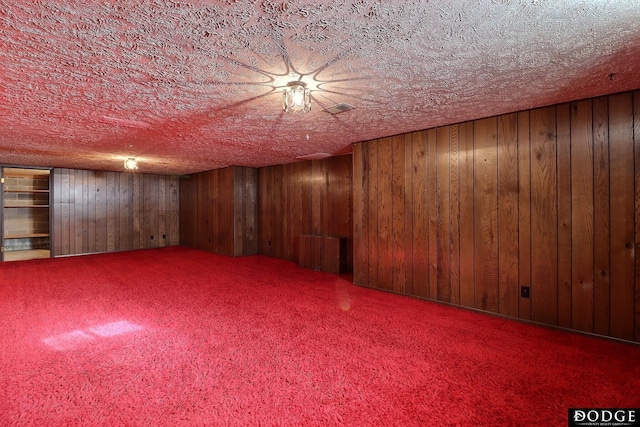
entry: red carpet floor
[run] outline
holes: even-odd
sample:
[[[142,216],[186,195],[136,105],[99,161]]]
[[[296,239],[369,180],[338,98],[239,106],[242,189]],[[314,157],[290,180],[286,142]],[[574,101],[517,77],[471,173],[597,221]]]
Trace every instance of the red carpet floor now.
[[[468,426],[566,426],[569,407],[640,407],[640,347],[523,324],[486,315],[354,286],[341,277],[298,268],[294,263],[258,256],[234,259],[177,247],[131,252],[0,264],[0,425],[70,426],[153,426],[244,425],[361,426],[373,425]]]

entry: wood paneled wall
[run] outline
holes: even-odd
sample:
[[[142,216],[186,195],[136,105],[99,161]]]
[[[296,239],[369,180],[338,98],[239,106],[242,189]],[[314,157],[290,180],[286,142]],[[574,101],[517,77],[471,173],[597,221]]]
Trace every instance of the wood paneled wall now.
[[[259,213],[259,253],[271,256],[295,261],[299,261],[299,236],[309,234],[348,237],[347,260],[346,268],[350,271],[353,267],[351,229],[351,191],[352,155],[342,155],[325,159],[299,162],[282,165],[259,168],[259,177],[258,205]]]
[[[640,341],[640,266],[635,254],[640,238],[640,171],[640,90],[505,115],[356,144],[354,148],[354,176],[353,195],[354,281],[359,284],[399,292],[509,316],[629,340]],[[531,288],[529,298],[521,297],[521,285]]]
[[[257,169],[244,167],[229,167],[190,175],[180,180],[180,216],[181,244],[229,256],[251,255],[257,253]]]
[[[53,190],[51,195],[52,205],[52,240],[54,256],[128,250],[175,245],[179,244],[179,190],[177,177],[141,174],[64,169],[54,169],[52,173]]]

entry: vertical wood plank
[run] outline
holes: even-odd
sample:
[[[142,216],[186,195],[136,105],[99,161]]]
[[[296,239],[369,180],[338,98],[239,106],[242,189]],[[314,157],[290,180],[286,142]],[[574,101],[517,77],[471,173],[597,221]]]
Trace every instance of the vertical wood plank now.
[[[609,96],[609,113],[610,187],[610,212],[611,216],[610,255],[611,274],[610,279],[610,299],[611,307],[610,332],[613,337],[631,340],[635,338],[635,301],[635,274],[634,270],[635,238],[634,211],[635,207],[634,180],[633,109],[631,92]]]
[[[378,178],[379,174],[378,169],[378,154],[379,140],[368,143],[369,165],[368,174],[369,192],[367,200],[368,208],[368,220],[369,226],[367,231],[369,238],[368,251],[368,285],[376,287],[379,285],[378,274],[378,261],[379,257],[378,244],[379,239],[378,222]]]
[[[179,221],[180,219],[180,244],[191,247],[196,247],[196,236],[195,229],[197,225],[197,208],[199,201],[197,197],[197,186],[194,185],[195,181],[195,176],[191,175],[180,178],[179,184],[180,188]]]
[[[257,196],[258,174],[258,170],[254,168],[246,168],[245,204],[246,216],[246,250],[244,255],[252,255],[258,253],[257,240],[257,220],[258,216],[257,211]]]
[[[129,250],[133,249],[132,239],[133,237],[131,210],[131,206],[132,174],[128,173],[121,173],[119,176],[119,202],[118,206],[119,228],[119,250]]]
[[[377,196],[378,214],[378,278],[377,287],[390,290],[393,290],[392,273],[393,252],[392,243],[392,219],[393,215],[392,208],[392,146],[390,138],[385,138],[378,141],[378,192]]]
[[[409,295],[415,295],[414,279],[413,274],[414,270],[413,266],[416,262],[416,254],[417,250],[414,247],[414,233],[415,229],[414,220],[414,190],[415,180],[413,158],[414,154],[413,143],[413,139],[411,134],[403,134],[404,166],[403,176],[404,180],[402,187],[405,197],[403,214],[405,222],[404,266],[405,279],[404,292]]]
[[[138,174],[132,174],[133,184],[132,190],[133,196],[133,234],[134,248],[138,249],[143,248],[143,244],[146,240],[144,237],[143,223],[144,219],[142,216],[143,209],[142,208],[143,187],[142,182],[142,175]]]
[[[593,333],[594,317],[594,211],[593,136],[593,110],[591,100],[572,103],[571,108],[571,188],[572,224],[571,264],[572,268],[571,303],[571,328]]]
[[[429,267],[427,254],[428,250],[428,230],[429,216],[427,197],[427,143],[427,133],[423,131],[421,132],[416,132],[411,135],[412,143],[411,147],[412,155],[412,175],[413,207],[412,211],[413,215],[412,251],[413,255],[412,260],[413,271],[412,275],[413,289],[414,295],[427,298],[429,289],[428,284]]]
[[[557,197],[556,122],[555,107],[548,107],[530,111],[531,163],[531,295],[532,316],[533,320],[556,326],[558,317],[557,308],[558,291],[557,280],[558,274],[557,237]]]
[[[499,211],[498,222],[499,227],[498,236],[499,260],[499,313],[513,317],[518,317],[519,273],[518,253],[519,249],[518,218],[518,180],[517,113],[498,116],[498,207]]]
[[[518,113],[517,117],[518,127],[518,190],[519,196],[518,217],[519,249],[518,253],[519,265],[519,282],[520,286],[531,287],[531,160],[530,155],[531,151],[530,130],[530,112],[526,111]],[[530,297],[521,297],[519,299],[518,317],[527,320],[531,320],[531,302]]]
[[[180,217],[179,213],[180,189],[180,177],[173,177],[170,181],[170,195],[171,217],[170,225],[171,229],[169,234],[171,238],[170,243],[172,246],[180,244]],[[255,204],[255,198],[254,201]]]
[[[104,190],[106,210],[106,216],[105,220],[106,224],[106,251],[110,252],[116,250],[116,188],[115,184],[116,172],[105,172],[105,185]]]
[[[244,204],[244,189],[245,183],[244,168],[237,167],[233,167],[233,216],[234,220],[233,229],[233,242],[234,246],[233,251],[233,256],[239,256],[243,254],[245,249],[244,246],[245,241],[244,234],[246,223],[246,219],[245,212],[243,208]]]
[[[280,202],[275,204],[275,219],[273,229],[274,240],[273,241],[274,245],[273,252],[275,257],[282,258],[284,253],[284,244],[283,239],[284,239],[282,219],[283,217],[283,208],[282,204],[283,196],[282,165],[274,166],[274,173],[272,176],[273,199]],[[320,209],[320,200],[316,198],[314,209]],[[318,217],[316,212],[316,218],[320,221]],[[321,177],[321,171],[319,171]],[[320,222],[317,223],[319,226]]]
[[[427,159],[427,171],[429,187],[427,190],[428,198],[429,219],[428,240],[429,249],[428,252],[429,274],[429,290],[428,297],[434,299],[438,299],[438,252],[437,229],[438,212],[437,205],[438,182],[437,175],[438,172],[437,167],[438,161],[436,129],[431,129],[427,131],[427,148],[428,152]]]
[[[364,195],[368,193],[366,176],[364,171],[365,165],[362,150],[364,144],[361,142],[353,145],[353,188],[352,192],[353,196],[353,282],[360,285],[366,285],[366,279],[364,272],[367,267],[365,261],[365,251],[364,232],[366,218],[364,214],[365,200]]]
[[[343,261],[347,263],[344,266],[345,271],[353,271],[353,239],[351,234],[353,219],[352,210],[353,196],[351,191],[353,178],[352,171],[352,167],[353,159],[351,154],[347,154],[328,159],[334,166],[331,175],[331,179],[328,184],[328,190],[334,189],[331,191],[330,208],[331,220],[329,224],[329,233],[341,237],[346,238],[346,255]],[[344,246],[344,239],[340,243],[341,247]]]
[[[260,213],[258,217],[258,232],[259,236],[258,251],[262,254],[269,255],[270,249],[268,242],[271,238],[270,233],[270,223],[269,219],[273,217],[268,209],[269,206],[267,198],[270,197],[269,178],[270,168],[264,168],[258,169],[258,209]]]
[[[223,190],[220,185],[220,177],[222,173],[222,169],[216,169],[207,174],[205,181],[205,187],[203,190],[207,195],[209,201],[206,207],[208,238],[208,250],[217,253],[222,253],[221,242],[221,237],[219,234],[222,218],[220,209],[223,195]]]
[[[609,177],[609,158],[608,97],[601,97],[593,100],[593,169],[594,177],[593,181],[594,191],[594,314],[594,332],[603,335],[609,335],[610,313],[610,291],[609,287],[610,269],[609,261],[610,245],[609,240],[610,236]]]
[[[145,208],[145,216],[149,218],[149,237],[150,235],[149,247],[159,247],[161,238],[162,237],[160,227],[160,197],[159,188],[160,180],[158,175],[148,175],[149,185],[149,196],[148,203]],[[152,235],[154,239],[150,239]],[[147,201],[146,197],[144,201]]]
[[[75,244],[75,181],[75,174],[73,170],[68,170],[68,219],[67,217],[68,224],[68,229],[69,253],[75,253],[76,249]]]
[[[120,231],[120,215],[119,217],[120,209],[120,177],[121,173],[114,173],[114,207],[114,211],[115,235],[115,246],[114,250],[119,252],[121,246],[120,239],[121,234]]]
[[[299,215],[299,210],[294,210],[300,208],[300,202],[296,200],[296,190],[299,186],[299,182],[297,178],[296,162],[285,165],[283,180],[285,188],[285,203],[286,211],[283,217],[284,222],[284,233],[286,237],[284,248],[284,258],[290,260],[295,260],[298,258],[297,253],[297,242],[299,242],[299,238],[296,238],[296,228],[296,219]]]
[[[87,253],[92,252],[98,252],[97,237],[97,215],[96,200],[97,202],[96,172],[92,171],[88,171],[87,175],[88,185],[88,216],[89,220],[88,229],[88,240]]]
[[[558,285],[557,298],[558,326],[571,328],[572,294],[572,196],[572,162],[571,115],[569,103],[556,106],[557,184],[557,201],[558,225],[557,234],[558,238],[557,245]]]
[[[234,167],[227,167],[221,171],[220,179],[218,185],[221,190],[222,194],[220,198],[220,219],[220,227],[217,234],[221,239],[221,253],[232,257],[234,253],[234,237],[233,233],[234,225]]]
[[[392,264],[391,262],[392,274],[391,276],[392,280],[391,287],[394,291],[403,293],[405,292],[406,274],[405,270],[406,262],[405,255],[406,251],[405,206],[405,159],[404,136],[395,136],[390,139],[391,151],[391,248]]]
[[[64,250],[64,231],[62,227],[62,221],[63,217],[62,212],[62,207],[64,196],[62,193],[62,179],[65,169],[61,168],[55,168],[53,176],[53,196],[55,197],[53,205],[54,205],[54,219],[53,223],[54,231],[53,247],[55,256],[65,255]]]
[[[451,125],[449,138],[450,170],[450,225],[451,229],[450,234],[451,253],[450,260],[450,275],[451,303],[458,305],[460,304],[460,180],[460,158],[459,125]]]
[[[450,127],[447,126],[436,129],[436,150],[437,154],[436,175],[436,230],[437,252],[437,300],[445,302],[451,302],[451,220],[450,197],[450,167],[449,148]]]
[[[158,246],[162,247],[166,246],[167,242],[167,222],[166,224],[167,206],[166,177],[161,175],[157,175],[156,177],[158,184],[158,199],[157,204],[158,230]]]
[[[62,235],[61,250],[63,254],[71,254],[70,227],[70,217],[69,219],[70,211],[70,181],[71,169],[65,169],[61,181],[60,190],[63,196],[61,206],[61,210],[62,220],[61,224]]]
[[[108,195],[107,186],[106,172],[100,171],[95,173],[96,183],[96,250],[99,252],[107,252],[107,219],[108,215],[107,204],[107,199]]]
[[[89,225],[92,219],[90,217],[89,200],[90,196],[89,185],[89,171],[83,169],[82,174],[82,222],[83,226],[82,247],[79,253],[85,253],[89,252]]]
[[[460,133],[459,137],[460,143],[460,211],[460,305],[467,307],[475,307],[475,291],[474,216],[474,122],[467,122],[460,125]]]
[[[75,231],[73,239],[74,239],[74,254],[83,253],[83,238],[85,231],[84,225],[83,200],[83,188],[84,186],[83,171],[79,170],[73,170],[74,178],[74,215]]]
[[[322,202],[321,197],[321,185],[319,185],[323,178],[322,163],[317,160],[312,160],[311,163],[311,207],[311,233],[318,235],[321,233],[322,223],[322,219],[321,215],[322,211],[321,206]]]
[[[353,211],[354,231],[356,227],[359,229],[359,239],[353,236],[354,242],[354,258],[353,262],[354,276],[354,281],[356,284],[369,285],[369,278],[368,274],[369,270],[369,230],[370,224],[368,196],[369,194],[369,170],[370,166],[369,157],[369,148],[370,144],[359,143],[354,145],[353,154],[353,163],[354,167],[353,180],[354,189],[360,188],[357,194],[353,191],[353,203],[354,209]],[[355,249],[356,245],[358,248],[357,260]],[[360,163],[356,169],[356,161]],[[359,204],[358,211],[354,208]],[[360,266],[356,270],[356,263]]]
[[[633,92],[633,134],[634,156],[635,178],[635,249],[640,245],[640,90]],[[635,340],[640,342],[640,258],[636,254],[635,259],[636,264],[635,269]]]
[[[497,117],[475,121],[474,130],[474,146],[475,150],[474,167],[475,236],[474,234],[475,249],[476,307],[486,311],[499,312],[498,266],[498,202],[497,195],[498,183],[497,150]]]

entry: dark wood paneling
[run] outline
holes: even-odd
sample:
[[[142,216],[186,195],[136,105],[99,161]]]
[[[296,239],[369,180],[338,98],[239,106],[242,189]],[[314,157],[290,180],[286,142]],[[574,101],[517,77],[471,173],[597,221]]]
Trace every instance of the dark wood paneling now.
[[[460,213],[460,305],[467,307],[475,307],[475,286],[474,223],[474,164],[473,160],[474,152],[474,122],[467,122],[460,125],[459,139],[460,143],[460,201],[459,205]]]
[[[609,199],[610,186],[609,175],[609,158],[608,97],[601,97],[593,100],[593,137],[594,151],[593,155],[594,187],[594,311],[594,332],[603,335],[609,335],[610,315],[610,303],[609,299],[610,293],[610,264],[609,260],[610,248],[609,242],[610,236],[610,222]]]
[[[438,269],[437,224],[437,158],[438,160],[436,141],[436,129],[431,129],[427,131],[427,167],[428,187],[427,191],[428,199],[428,254],[429,276],[429,288],[428,297],[432,299],[438,299]],[[375,264],[375,259],[370,261]]]
[[[557,292],[557,325],[564,327],[571,328],[572,302],[572,202],[558,203],[557,210]],[[572,173],[570,104],[561,104],[556,107],[556,129],[557,135],[556,139],[557,177],[557,200],[563,200],[570,201],[572,196]]]
[[[406,271],[405,257],[406,249],[406,235],[408,228],[406,221],[405,210],[406,197],[405,192],[405,151],[404,136],[396,136],[391,139],[390,143],[392,153],[391,162],[391,192],[392,196],[391,201],[391,230],[392,260],[391,264],[392,284],[392,289],[397,292],[405,292],[405,287],[407,278]]]
[[[557,325],[557,301],[558,297],[557,276],[558,267],[557,246],[557,177],[556,134],[556,115],[555,106],[531,111],[530,117],[531,159],[531,289],[532,319],[539,322]]]
[[[168,211],[168,218],[179,217],[181,226],[179,235],[181,244],[229,256],[235,256],[255,254],[258,250],[256,237],[257,219],[256,211],[257,207],[258,173],[256,168],[230,167],[195,174],[181,179],[179,192],[169,184],[170,191],[160,192],[168,195],[166,200],[171,200],[179,196],[180,213]],[[262,191],[270,191],[267,186]]]
[[[407,268],[412,268],[413,295],[427,298],[429,289],[428,284],[429,271],[428,258],[428,224],[427,175],[426,153],[427,149],[427,132],[417,132],[410,135],[412,142],[411,148],[412,157],[407,167],[411,169],[412,176],[411,180],[412,186],[412,209],[406,212],[406,215],[413,215],[412,224],[413,228],[412,239],[412,255],[408,255]],[[359,175],[354,175],[354,180]],[[354,238],[354,244],[358,241]],[[354,269],[356,264],[354,260]]]
[[[367,268],[368,272],[368,283],[377,286],[378,282],[378,261],[379,256],[378,249],[378,205],[377,201],[378,191],[378,141],[366,144],[365,151],[368,155],[369,164],[369,168],[365,170],[369,187],[367,202],[368,215],[367,234],[369,237],[367,244],[368,262]]]
[[[392,273],[393,252],[392,239],[392,221],[393,217],[392,212],[392,200],[393,196],[392,187],[392,147],[390,138],[379,140],[377,145],[378,169],[377,201],[378,211],[378,218],[377,229],[378,235],[376,240],[378,255],[378,286],[385,289],[393,290]]]
[[[178,194],[177,177],[110,172],[102,172],[65,169],[53,169],[54,190],[52,195],[53,243],[55,256],[138,249],[148,247],[150,234],[167,245],[178,245]],[[169,185],[171,192],[164,191],[161,199],[158,191],[161,181],[165,189]],[[176,231],[172,234],[166,232],[169,225]],[[147,197],[144,192],[154,192]],[[164,234],[167,238],[161,239]]]
[[[640,237],[640,146],[640,91],[636,91],[505,115],[362,143],[354,150],[354,214],[359,216],[354,226],[356,272],[355,283],[438,300],[549,324],[640,342],[640,265],[635,253]],[[522,287],[529,287],[529,297],[521,295]]]
[[[570,145],[571,149],[571,244],[570,249],[571,263],[571,282],[567,287],[567,292],[571,301],[570,307],[559,308],[561,312],[566,310],[571,312],[571,323],[567,325],[561,325],[588,332],[593,332],[594,316],[594,204],[593,146],[592,102],[589,100],[571,103],[571,141]]]
[[[634,313],[635,309],[635,265],[634,261],[635,251],[635,196],[634,191],[635,177],[634,173],[633,118],[632,93],[626,93],[609,97],[609,144],[610,166],[610,266],[611,270],[610,283],[610,335],[626,339],[635,339]]]
[[[234,238],[235,247],[233,254],[237,256],[249,254],[255,254],[258,252],[257,245],[257,188],[258,172],[256,168],[240,167],[234,168],[234,219],[235,223]]]
[[[186,176],[181,178],[179,184],[180,191],[179,192],[180,196],[179,207],[180,217],[179,221],[180,235],[180,243],[185,246],[196,247],[198,238],[197,229],[197,216],[199,200],[197,190],[198,186],[197,179],[197,175]]]
[[[459,125],[451,125],[449,135],[449,169],[450,185],[449,189],[450,199],[450,280],[450,302],[454,304],[460,304],[460,180],[460,165],[459,152],[460,148],[459,133]]]
[[[403,183],[407,184],[399,189],[404,192],[404,217],[406,226],[403,257],[405,280],[404,289],[403,293],[415,295],[414,284],[414,276],[413,278],[414,269],[411,264],[407,264],[407,260],[414,259],[418,259],[419,255],[414,250],[414,214],[415,210],[414,205],[414,182],[415,182],[413,161],[414,151],[412,134],[403,135],[404,143],[402,147],[404,152],[403,165]]]
[[[498,203],[498,211],[499,287],[499,302],[498,307],[501,314],[513,317],[518,317],[519,275],[518,268],[519,235],[518,228],[518,174],[517,141],[517,114],[511,114],[498,117]]]
[[[530,289],[531,285],[531,177],[530,146],[530,112],[518,112],[518,172],[519,182],[518,189],[519,197],[518,228],[519,234],[518,238],[519,246],[518,258],[519,264],[519,278],[521,290],[526,287]],[[529,297],[523,297],[520,291],[518,318],[529,320],[531,319],[531,301]]]
[[[634,155],[635,177],[635,245],[636,251],[640,242],[640,91],[636,91],[633,95],[633,135]],[[640,342],[640,257],[636,255],[635,260],[636,264],[635,269],[635,340]]]
[[[298,262],[301,267],[320,271],[322,268],[321,251],[322,237],[319,235],[301,235],[299,238],[299,257]]]
[[[474,195],[475,207],[474,211],[475,221],[475,234],[474,238],[475,246],[475,269],[476,291],[475,307],[494,312],[498,311],[499,298],[498,277],[498,197],[497,118],[490,118],[476,121],[474,128],[475,135],[474,148]]]
[[[262,254],[299,262],[301,249],[308,252],[307,248],[300,248],[300,235],[347,237],[347,248],[348,272],[353,270],[353,256],[367,256],[366,240],[360,239],[360,253],[354,250],[351,236],[359,226],[361,236],[369,231],[363,229],[364,222],[352,224],[352,185],[351,180],[353,169],[351,154],[324,159],[258,168],[258,251]],[[371,195],[364,183],[368,177],[361,173],[360,194],[357,208],[364,213],[370,206],[377,207],[377,202],[370,204],[368,199]],[[359,154],[363,165],[365,156],[371,150],[364,150]],[[359,276],[364,277],[365,271],[361,271]]]
[[[436,189],[436,257],[437,261],[436,276],[437,283],[436,288],[436,293],[438,301],[451,302],[451,235],[450,182],[449,131],[449,127],[436,128],[436,180],[437,184]]]
[[[366,167],[366,160],[364,156],[362,143],[358,143],[353,145],[353,157],[359,160],[353,163],[353,175],[360,181],[353,186],[353,263],[354,282],[362,283],[366,283],[366,276],[363,268],[366,264],[365,257],[365,243],[369,239],[365,239],[364,228],[363,226],[366,221],[364,213],[365,211],[365,204],[364,195],[368,191],[367,187],[366,176],[363,171]],[[294,203],[298,201],[296,196]]]
[[[107,250],[107,199],[106,172],[100,171],[94,173],[95,183],[95,217],[96,239],[94,243],[96,252],[106,252]],[[146,245],[141,247],[147,247]]]

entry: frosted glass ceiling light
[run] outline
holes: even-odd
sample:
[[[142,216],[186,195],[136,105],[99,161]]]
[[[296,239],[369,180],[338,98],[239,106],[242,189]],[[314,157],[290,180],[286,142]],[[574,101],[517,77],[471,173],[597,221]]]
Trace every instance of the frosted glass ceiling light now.
[[[124,166],[125,170],[137,170],[138,168],[137,160],[134,158],[127,158],[124,162]]]
[[[311,109],[311,103],[310,90],[306,88],[306,84],[302,82],[297,81],[288,83],[287,87],[283,91],[283,107],[285,112],[301,112],[308,113]]]

